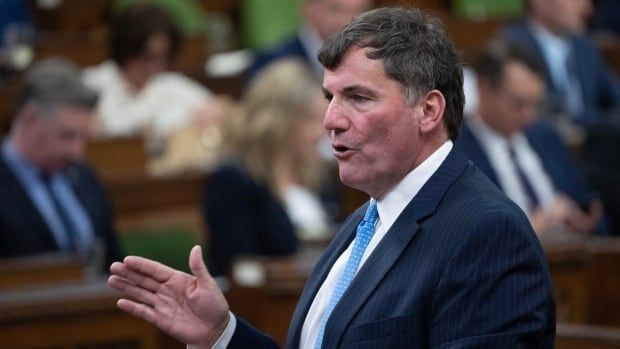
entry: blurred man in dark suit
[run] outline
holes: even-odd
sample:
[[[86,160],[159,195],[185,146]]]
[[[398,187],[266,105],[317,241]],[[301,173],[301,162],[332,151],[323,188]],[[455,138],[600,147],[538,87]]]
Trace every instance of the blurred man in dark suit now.
[[[601,203],[595,198],[585,179],[568,150],[549,123],[539,118],[545,89],[542,63],[530,51],[519,45],[499,40],[488,45],[474,66],[476,72],[479,99],[477,113],[466,117],[457,145],[463,148],[470,158],[494,183],[527,213],[536,232],[540,235],[550,234],[554,231],[583,233],[604,232],[604,226],[599,226],[602,213]]]
[[[547,94],[545,101],[545,117],[549,118],[565,143],[572,147],[579,147],[586,174],[595,189],[599,192],[611,219],[612,232],[620,235],[620,171],[620,164],[617,160],[616,150],[620,144],[620,83],[613,73],[606,65],[593,41],[586,35],[585,27],[592,10],[592,0],[527,0],[526,5],[526,17],[521,21],[506,28],[501,34],[504,39],[524,45],[537,55],[544,63],[543,73]]]
[[[48,59],[33,66],[26,76],[18,103],[16,115],[10,133],[2,142],[0,160],[0,257],[14,257],[58,251],[77,254],[86,262],[98,260],[105,271],[113,259],[119,258],[120,252],[104,190],[92,171],[81,162],[92,119],[92,112],[97,100],[97,94],[81,83],[79,70],[68,62],[57,59]]]
[[[286,57],[297,57],[303,59],[319,76],[323,73],[323,68],[316,56],[319,49],[327,38],[351,20],[355,16],[371,8],[373,0],[302,0],[302,22],[295,36],[289,38],[269,49],[258,53],[253,64],[248,71],[248,78],[252,78],[264,67],[275,60]]]
[[[569,119],[580,125],[589,125],[603,121],[609,117],[619,117],[620,115],[609,115],[617,112],[620,107],[620,86],[618,81],[607,67],[594,44],[585,34],[585,25],[592,9],[591,0],[528,0],[526,18],[517,24],[508,27],[501,33],[504,39],[521,44],[533,51],[544,64],[543,75],[550,102],[551,111],[568,115]]]

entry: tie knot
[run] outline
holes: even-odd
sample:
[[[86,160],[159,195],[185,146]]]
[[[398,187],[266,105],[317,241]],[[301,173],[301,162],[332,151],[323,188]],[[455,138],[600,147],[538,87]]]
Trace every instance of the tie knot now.
[[[363,221],[368,224],[375,225],[373,224],[377,221],[378,215],[377,204],[375,200],[371,200],[371,201],[365,213],[365,215]]]

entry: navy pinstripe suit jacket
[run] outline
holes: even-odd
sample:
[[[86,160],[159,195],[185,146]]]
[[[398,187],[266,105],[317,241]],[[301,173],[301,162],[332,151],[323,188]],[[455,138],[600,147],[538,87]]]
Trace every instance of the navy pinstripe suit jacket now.
[[[555,310],[549,274],[541,247],[524,214],[508,199],[457,149],[453,149],[445,161],[409,204],[362,267],[334,310],[326,326],[323,348],[553,348],[555,329]],[[297,348],[304,320],[314,297],[334,262],[352,240],[366,207],[361,207],[343,225],[310,276],[298,304],[289,329],[286,348]],[[229,348],[244,347],[270,348],[275,345],[241,320]]]

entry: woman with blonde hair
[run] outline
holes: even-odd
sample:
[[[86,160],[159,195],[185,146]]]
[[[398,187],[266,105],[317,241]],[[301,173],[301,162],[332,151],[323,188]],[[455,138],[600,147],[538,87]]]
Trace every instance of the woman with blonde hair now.
[[[211,273],[215,276],[226,275],[234,256],[239,254],[284,255],[296,252],[299,237],[323,235],[327,231],[326,215],[313,193],[318,187],[324,174],[322,162],[317,151],[317,144],[324,133],[321,121],[327,105],[322,95],[319,82],[302,62],[288,59],[273,63],[254,79],[243,97],[240,109],[222,123],[221,164],[210,174],[202,206],[209,232],[209,261]]]

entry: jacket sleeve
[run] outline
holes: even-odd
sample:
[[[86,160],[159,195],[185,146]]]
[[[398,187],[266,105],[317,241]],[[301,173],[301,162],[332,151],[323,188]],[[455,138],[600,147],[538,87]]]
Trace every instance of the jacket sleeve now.
[[[524,215],[506,212],[495,212],[483,216],[472,232],[463,232],[468,235],[456,251],[441,278],[432,301],[429,342],[431,348],[553,348],[555,329],[555,308],[549,274],[542,250]]]

